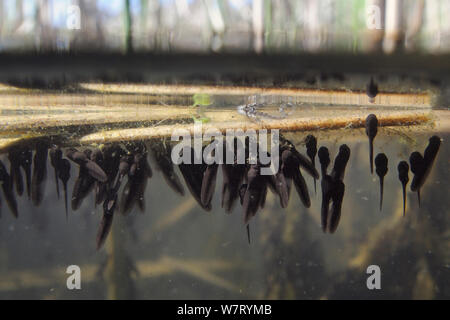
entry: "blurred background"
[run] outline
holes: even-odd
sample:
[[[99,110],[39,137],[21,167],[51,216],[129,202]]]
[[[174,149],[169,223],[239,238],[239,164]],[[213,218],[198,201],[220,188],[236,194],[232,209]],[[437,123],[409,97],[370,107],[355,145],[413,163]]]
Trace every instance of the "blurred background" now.
[[[163,52],[300,52],[335,51],[344,52],[392,52],[399,51],[435,53],[447,53],[450,49],[450,0],[351,0],[345,1],[325,0],[145,0],[1,0],[0,5],[0,52],[17,51],[96,51],[117,52],[140,51]]]

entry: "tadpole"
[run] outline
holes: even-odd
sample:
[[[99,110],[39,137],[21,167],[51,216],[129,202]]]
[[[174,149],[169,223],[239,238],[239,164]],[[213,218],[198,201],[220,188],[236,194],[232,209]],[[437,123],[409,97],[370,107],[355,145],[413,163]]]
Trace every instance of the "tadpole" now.
[[[318,155],[321,166],[322,179],[327,173],[327,169],[330,163],[330,157],[329,152],[327,147],[321,146],[318,151]]]
[[[420,189],[421,185],[420,180],[421,182],[424,172],[424,159],[420,153],[416,151],[411,154],[409,159],[410,165],[411,170],[414,175],[413,180],[411,184],[411,191],[415,192],[417,191],[419,207],[420,207],[421,203],[420,198]]]
[[[403,205],[403,216],[405,216],[406,206],[406,185],[408,184],[409,180],[409,175],[408,177],[409,170],[409,166],[407,162],[405,161],[401,161],[398,165],[398,177],[402,185]]]
[[[366,119],[365,124],[366,135],[368,136],[369,140],[369,156],[371,173],[373,174],[373,142],[377,134],[378,126],[378,121],[377,117],[373,114],[369,114]]]
[[[372,76],[370,80],[370,81],[366,86],[366,94],[368,95],[369,99],[369,100],[372,104],[375,100],[376,95],[377,97],[378,91],[378,86],[374,81]]]
[[[388,160],[387,156],[383,153],[379,153],[376,157],[375,160],[376,172],[379,177],[380,181],[380,211],[382,210],[383,196],[383,192],[384,178],[388,171]]]
[[[310,159],[313,166],[315,167],[315,159],[317,152],[317,138],[312,135],[308,135],[305,140],[307,150],[307,154]],[[314,188],[316,194],[316,178],[314,178]]]

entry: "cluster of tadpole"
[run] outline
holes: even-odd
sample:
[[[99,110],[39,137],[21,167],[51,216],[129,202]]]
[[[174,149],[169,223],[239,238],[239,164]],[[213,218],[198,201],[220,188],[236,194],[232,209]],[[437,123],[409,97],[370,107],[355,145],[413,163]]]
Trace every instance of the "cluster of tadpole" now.
[[[136,205],[143,213],[145,209],[144,195],[152,170],[148,161],[148,153],[152,156],[157,169],[161,172],[168,185],[178,194],[184,195],[184,188],[172,162],[172,148],[162,140],[154,139],[149,143],[137,142],[107,145],[100,148],[87,148],[82,151],[72,148],[62,149],[45,139],[35,143],[35,152],[24,146],[17,146],[10,149],[8,156],[10,167],[9,173],[2,161],[0,161],[0,182],[4,197],[12,214],[17,218],[18,214],[16,195],[22,196],[25,189],[34,206],[39,206],[43,199],[47,174],[47,162],[49,157],[54,173],[57,197],[60,198],[60,182],[63,187],[66,217],[68,213],[67,185],[70,178],[71,164],[79,167],[78,175],[75,180],[70,201],[72,211],[79,209],[83,201],[89,194],[93,193],[95,205],[102,205],[103,215],[97,235],[97,248],[102,246],[110,230],[115,212],[127,215]],[[327,171],[331,161],[328,149],[323,146],[317,149],[317,139],[309,134],[305,140],[307,157],[300,153],[292,143],[281,135],[279,147],[280,164],[277,171],[270,175],[261,174],[261,169],[271,165],[261,163],[260,158],[250,159],[248,139],[243,140],[235,138],[232,146],[224,142],[225,154],[230,153],[234,156],[232,164],[227,162],[207,164],[203,159],[196,163],[194,147],[190,150],[192,162],[177,165],[189,191],[201,207],[207,211],[211,210],[217,175],[220,167],[222,172],[221,206],[229,214],[238,202],[242,206],[244,221],[249,236],[249,222],[265,204],[267,193],[270,189],[278,199],[282,208],[287,208],[293,184],[301,201],[306,208],[310,208],[311,202],[308,190],[302,171],[310,175],[314,180],[314,188],[316,188],[316,180],[321,176],[322,201],[321,210],[322,231],[332,233],[336,231],[339,223],[345,190],[344,177],[346,167],[350,157],[350,149],[346,144],[341,145],[335,158],[331,172]],[[440,145],[440,138],[432,136],[423,156],[418,152],[413,152],[409,160],[414,177],[411,186],[411,190],[418,193],[420,206],[420,191],[431,169]],[[380,178],[380,211],[383,197],[383,180],[388,171],[388,160],[386,154],[380,153],[375,158],[375,170]],[[369,115],[366,120],[366,130],[370,144],[370,166],[373,173],[373,142],[377,133],[378,121],[375,115]],[[409,164],[405,161],[401,161],[398,166],[399,179],[403,187],[404,213],[406,206],[406,186],[409,180]],[[316,154],[322,167],[320,176],[315,165]],[[243,160],[238,150],[244,150]],[[25,185],[24,182],[22,170],[25,174]],[[0,197],[0,216],[2,203]]]
[[[298,152],[294,145],[288,140],[281,138],[279,147],[280,163],[279,169],[275,174],[269,175],[261,174],[261,168],[270,166],[270,164],[262,164],[258,156],[253,162],[249,158],[249,138],[244,141],[234,138],[234,145],[224,144],[225,150],[224,154],[233,153],[233,163],[227,163],[223,160],[221,165],[216,163],[210,164],[203,163],[195,165],[195,150],[191,148],[190,152],[192,159],[191,164],[181,163],[179,168],[189,190],[201,207],[207,211],[211,210],[211,202],[215,188],[217,174],[220,166],[222,170],[223,182],[221,193],[221,205],[227,213],[231,212],[236,203],[240,202],[243,209],[244,223],[248,226],[250,220],[260,209],[264,208],[268,189],[278,196],[282,208],[286,208],[289,201],[292,183],[305,207],[310,207],[311,203],[306,183],[302,175],[300,167],[317,180],[319,175],[313,162]],[[238,150],[245,150],[244,161],[238,161]]]
[[[420,208],[420,189],[424,184],[431,170],[440,147],[441,139],[437,136],[433,136],[429,139],[429,143],[426,148],[423,156],[419,151],[412,152],[409,158],[410,165],[404,160],[400,161],[397,167],[398,173],[398,177],[402,185],[403,203],[403,215],[405,215],[406,209],[406,187],[409,181],[409,169],[411,166],[411,170],[414,175],[411,185],[411,191],[418,193],[418,202]],[[371,173],[373,174],[373,143],[378,131],[378,119],[374,114],[370,114],[366,119],[365,126],[367,135],[369,139],[369,156]],[[383,153],[379,153],[375,158],[375,170],[380,180],[380,211],[382,210],[383,196],[383,188],[384,178],[388,171],[388,157]]]

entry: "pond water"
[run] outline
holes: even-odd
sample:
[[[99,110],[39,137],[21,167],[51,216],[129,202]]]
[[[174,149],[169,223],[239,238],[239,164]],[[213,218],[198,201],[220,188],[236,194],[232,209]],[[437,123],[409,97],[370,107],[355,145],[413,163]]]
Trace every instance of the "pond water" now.
[[[0,153],[0,176],[2,180],[0,232],[0,298],[63,299],[96,298],[183,299],[246,299],[425,298],[450,299],[450,268],[449,163],[449,128],[435,123],[449,121],[449,111],[442,110],[424,125],[406,121],[397,126],[380,126],[373,143],[374,173],[370,169],[368,137],[361,121],[352,120],[339,127],[300,128],[279,126],[282,144],[289,146],[290,158],[285,161],[284,181],[253,175],[255,166],[226,164],[215,167],[202,164],[173,165],[171,151],[175,144],[168,136],[144,134],[130,140],[128,134],[111,134],[102,127],[103,141],[93,136],[98,128],[72,127],[61,132],[43,127],[26,129],[17,127],[4,137],[15,141],[4,146]],[[204,110],[170,124],[166,115],[154,118],[165,126],[184,123],[207,116],[223,130],[233,121],[250,116],[234,110],[231,118],[222,104],[213,111]],[[286,122],[297,113],[318,119],[356,113],[363,120],[371,112],[381,117],[399,110],[369,108],[349,109],[333,107],[323,108],[321,116],[315,115],[316,109],[306,107],[287,116]],[[317,148],[327,147],[330,161],[325,179],[318,155],[311,170],[305,138],[312,134],[317,140]],[[79,266],[81,271],[81,290],[68,290],[66,269],[72,265]],[[409,165],[405,212],[398,166],[402,160]],[[381,289],[368,290],[368,266],[379,266]],[[387,156],[387,172],[384,176],[382,208],[379,172],[383,171],[381,152]],[[145,125],[135,119],[116,128],[126,129],[132,126],[145,130]],[[9,119],[29,116],[5,109],[1,114]],[[418,151],[423,157],[422,162],[410,161],[411,153]],[[278,115],[281,109],[265,108],[264,112]],[[420,186],[420,207],[417,191],[411,191],[411,185]],[[273,116],[256,121],[285,121]],[[326,197],[331,198],[329,210],[323,209]],[[135,117],[145,117],[134,108]],[[312,178],[316,169],[318,179]]]

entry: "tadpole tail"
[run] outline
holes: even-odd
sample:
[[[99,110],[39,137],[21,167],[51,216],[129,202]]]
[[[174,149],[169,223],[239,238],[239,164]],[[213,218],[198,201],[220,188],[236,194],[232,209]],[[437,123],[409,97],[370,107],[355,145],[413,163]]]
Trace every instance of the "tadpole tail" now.
[[[420,187],[417,191],[418,196],[418,200],[419,208],[421,207],[421,203],[420,192]]]
[[[373,174],[373,139],[371,138],[369,138],[369,154],[370,166],[371,174]]]
[[[56,190],[57,194],[57,198],[58,200],[60,199],[59,184],[57,170],[58,169],[54,168],[55,180]]]
[[[316,180],[314,177],[314,188],[315,194],[317,194],[316,185]]]
[[[66,221],[68,221],[68,209],[67,192],[67,184],[65,183],[63,183],[64,195],[65,207]]]
[[[383,189],[384,181],[384,177],[380,177],[380,211],[382,211],[383,197]]]
[[[250,229],[249,224],[247,224],[246,229],[247,231],[248,243],[251,244],[250,237]]]
[[[402,185],[403,197],[403,216],[405,216],[406,206],[406,185],[404,184]]]

